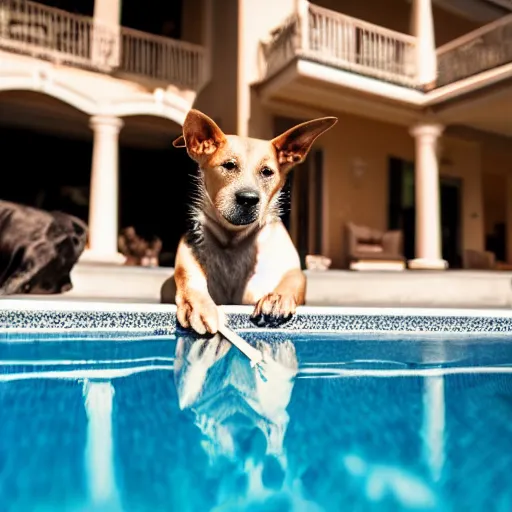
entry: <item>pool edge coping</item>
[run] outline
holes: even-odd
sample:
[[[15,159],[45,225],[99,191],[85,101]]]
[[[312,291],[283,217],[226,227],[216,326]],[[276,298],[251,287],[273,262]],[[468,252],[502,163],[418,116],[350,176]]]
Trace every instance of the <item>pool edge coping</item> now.
[[[512,310],[491,309],[487,310],[448,308],[401,308],[301,306],[290,322],[278,328],[269,328],[274,333],[293,333],[398,334],[421,334],[512,335]],[[88,331],[142,333],[157,336],[178,334],[181,330],[176,324],[176,306],[167,304],[152,304],[75,301],[66,302],[47,300],[2,299],[0,303],[0,333],[52,332],[51,333]],[[249,321],[253,306],[222,306],[232,328],[247,332],[257,332],[263,330]]]
[[[297,310],[297,316],[312,315],[316,316],[325,315],[375,316],[454,317],[466,317],[471,318],[476,317],[512,319],[512,309],[486,308],[487,309],[469,308],[410,307],[390,307],[360,306],[356,307],[346,306],[300,306]],[[73,299],[68,302],[60,301],[32,299],[28,300],[20,299],[0,299],[0,314],[7,309],[14,311],[27,311],[34,312],[38,311],[53,312],[92,312],[100,310],[104,312],[133,313],[168,313],[175,314],[177,306],[169,304],[138,303],[122,302],[82,301]],[[229,315],[237,314],[250,315],[255,307],[248,305],[222,305],[221,308]]]

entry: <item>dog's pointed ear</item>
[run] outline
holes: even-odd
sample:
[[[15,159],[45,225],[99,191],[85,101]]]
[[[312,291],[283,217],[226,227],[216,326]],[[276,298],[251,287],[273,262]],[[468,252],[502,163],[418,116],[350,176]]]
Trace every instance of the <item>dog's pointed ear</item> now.
[[[304,161],[314,142],[317,138],[337,123],[338,119],[334,117],[325,117],[302,123],[288,130],[271,141],[275,148],[277,153],[278,162],[282,171],[288,171],[294,166]]]
[[[173,144],[174,147],[178,148],[182,148],[186,147],[185,139],[184,139],[183,135],[181,135],[175,139],[172,144]]]
[[[226,137],[222,131],[213,120],[198,110],[191,109],[185,119],[183,126],[183,134],[182,138],[178,137],[174,142],[175,147],[184,147],[182,146],[176,146],[176,143],[180,144],[184,143],[190,156],[195,160],[210,156],[226,142]]]

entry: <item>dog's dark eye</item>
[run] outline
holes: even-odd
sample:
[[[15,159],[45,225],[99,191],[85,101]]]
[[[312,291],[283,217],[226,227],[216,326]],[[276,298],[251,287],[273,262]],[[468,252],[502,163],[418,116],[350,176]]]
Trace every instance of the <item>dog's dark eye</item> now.
[[[235,161],[231,160],[226,162],[225,162],[221,165],[227,170],[233,170],[237,168],[237,164]]]
[[[267,167],[264,167],[261,171],[262,176],[268,178],[274,175],[274,171],[271,169]]]

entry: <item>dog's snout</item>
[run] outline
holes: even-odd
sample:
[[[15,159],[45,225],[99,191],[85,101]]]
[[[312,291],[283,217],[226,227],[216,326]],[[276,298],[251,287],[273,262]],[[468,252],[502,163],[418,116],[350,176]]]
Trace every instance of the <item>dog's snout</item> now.
[[[259,195],[257,192],[250,190],[240,190],[235,195],[237,204],[243,207],[254,207],[259,203],[260,199]]]
[[[230,206],[226,217],[233,225],[241,226],[250,224],[256,221],[260,212],[259,204],[260,202],[260,196],[257,190],[247,187],[236,190],[232,196],[230,194]]]

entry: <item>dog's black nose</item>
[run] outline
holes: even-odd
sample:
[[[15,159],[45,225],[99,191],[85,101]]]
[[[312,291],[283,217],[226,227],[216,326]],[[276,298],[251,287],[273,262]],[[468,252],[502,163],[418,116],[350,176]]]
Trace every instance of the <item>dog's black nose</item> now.
[[[251,190],[240,190],[235,195],[237,204],[244,207],[252,207],[258,204],[260,199],[259,194]]]

